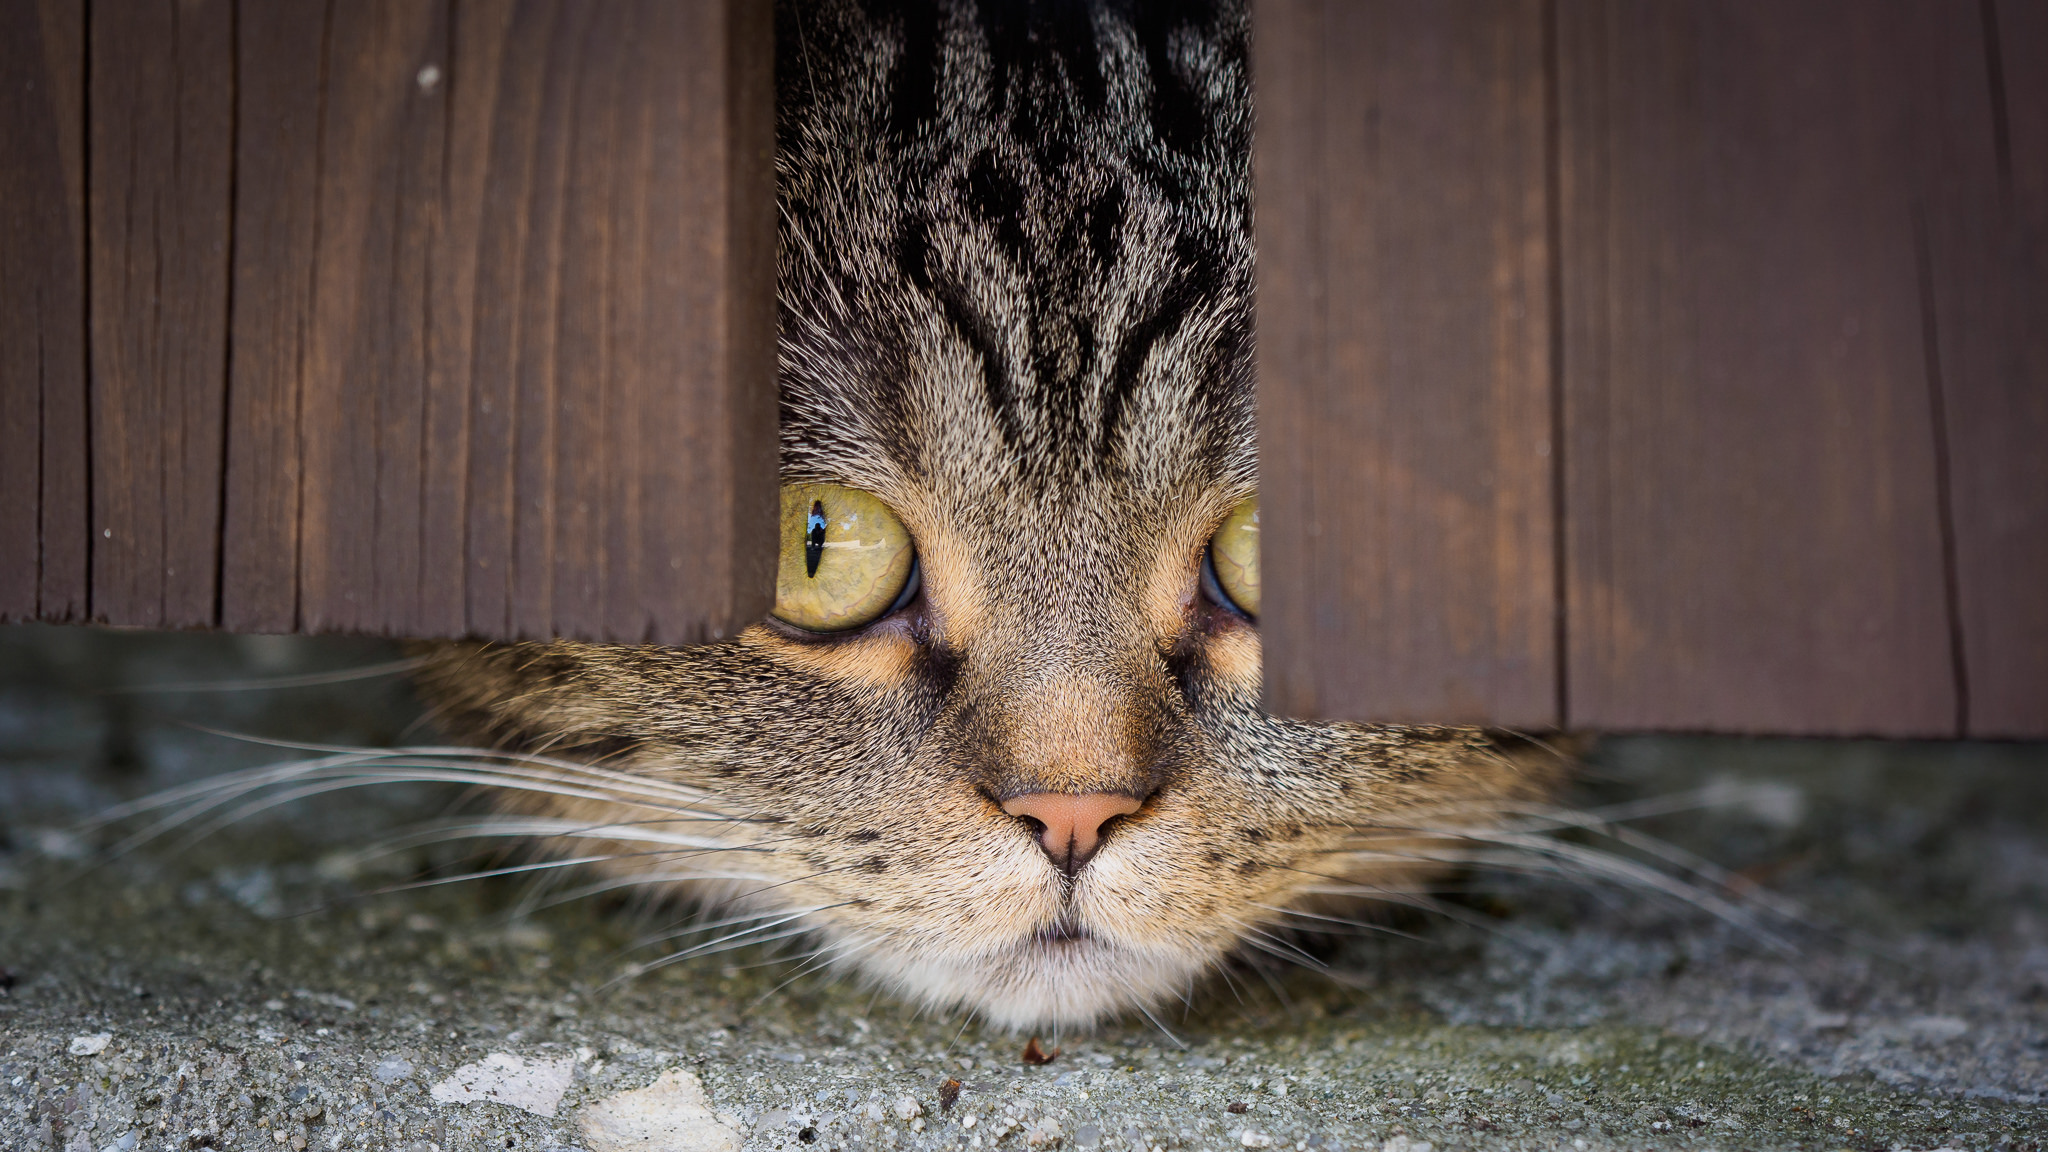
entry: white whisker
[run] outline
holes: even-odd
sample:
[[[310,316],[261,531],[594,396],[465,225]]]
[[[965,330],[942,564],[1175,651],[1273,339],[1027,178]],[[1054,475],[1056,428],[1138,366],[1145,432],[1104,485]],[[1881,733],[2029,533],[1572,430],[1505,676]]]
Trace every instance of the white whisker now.
[[[710,931],[779,916],[797,915],[803,916],[850,905],[851,900],[836,903],[799,908],[786,908],[766,909],[736,914],[709,921],[703,921],[638,937],[628,947],[633,948],[645,947],[681,936]]]
[[[219,681],[183,681],[109,688],[101,691],[100,695],[127,695],[188,692],[222,692],[285,689],[326,685],[407,673],[419,669],[425,662],[422,658],[414,657],[384,663],[326,672]]]

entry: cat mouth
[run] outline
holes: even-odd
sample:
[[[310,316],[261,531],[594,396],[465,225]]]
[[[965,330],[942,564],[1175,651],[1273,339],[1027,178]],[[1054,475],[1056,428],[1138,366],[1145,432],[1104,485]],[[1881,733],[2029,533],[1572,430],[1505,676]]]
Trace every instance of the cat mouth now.
[[[1053,946],[1078,943],[1093,940],[1092,934],[1084,927],[1065,917],[1061,917],[1052,924],[1036,931],[1033,936],[1033,941],[1039,944]]]

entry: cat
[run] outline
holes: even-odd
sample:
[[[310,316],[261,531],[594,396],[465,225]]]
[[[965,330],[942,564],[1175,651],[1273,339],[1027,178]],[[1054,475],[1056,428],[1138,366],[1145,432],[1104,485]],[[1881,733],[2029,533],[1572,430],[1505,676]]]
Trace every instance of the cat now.
[[[1007,1028],[1081,1027],[1179,995],[1240,948],[1263,946],[1345,902],[1412,891],[1457,850],[1431,830],[1483,828],[1491,813],[1544,796],[1556,771],[1468,729],[1295,722],[1262,711],[1259,639],[1247,14],[1235,2],[783,2],[777,12],[782,549],[776,614],[728,642],[682,649],[561,642],[433,647],[419,678],[446,725],[462,737],[534,757],[502,798],[546,847],[615,879],[733,910],[731,940],[810,937],[820,961],[847,966],[916,1003],[970,1011]]]

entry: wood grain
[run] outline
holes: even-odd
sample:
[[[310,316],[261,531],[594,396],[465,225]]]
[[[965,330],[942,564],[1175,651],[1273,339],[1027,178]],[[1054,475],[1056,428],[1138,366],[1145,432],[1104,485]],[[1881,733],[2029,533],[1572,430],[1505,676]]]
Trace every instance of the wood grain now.
[[[231,0],[111,0],[95,5],[89,34],[88,219],[92,461],[92,615],[109,621],[171,627],[206,626],[215,622],[224,435],[233,125]]]
[[[77,620],[88,615],[87,478],[84,267],[84,22],[78,6],[57,0],[0,5],[0,206],[0,375],[0,620]]]
[[[730,633],[767,608],[773,518],[772,249],[772,120],[768,28],[745,3],[517,4],[492,0],[462,6],[378,3],[244,8],[244,172],[237,223],[250,237],[236,271],[237,345],[225,553],[237,626],[487,637],[692,640]],[[655,554],[646,541],[667,534],[679,545]]]
[[[1995,70],[1997,112],[1994,123],[2001,160],[2001,174],[2011,200],[2032,209],[2048,204],[2048,65],[2042,54],[2048,47],[2048,7],[2030,0],[1994,0],[1985,6],[1990,23],[1987,66]]]
[[[472,631],[527,638],[564,632],[676,643],[726,636],[767,609],[773,550],[772,133],[767,21],[757,4],[523,7],[504,24],[499,87],[489,110],[488,186],[477,223],[471,418],[469,426],[467,618]]]
[[[1642,3],[1263,0],[1255,6],[1261,408],[1269,697],[1283,712],[1345,719],[1924,736],[2048,736],[2048,195],[2048,8],[2015,0]],[[771,36],[767,5],[746,0],[568,2],[105,0],[92,6],[21,0],[0,13],[0,618],[97,619],[135,625],[690,642],[729,635],[768,607],[775,505]]]
[[[240,7],[237,34],[235,255],[222,559],[222,627],[238,631],[285,634],[299,628],[300,503],[303,472],[302,386],[313,325],[321,123],[321,79],[327,44],[326,4],[319,0],[280,0]]]
[[[1928,276],[1947,446],[1961,679],[1966,691],[1963,732],[1980,737],[2041,737],[2048,734],[2048,499],[2048,311],[2048,8],[2037,4],[1988,4],[1999,180],[1947,182],[1930,195],[1927,213]]]
[[[1268,586],[1262,623],[1271,706],[1295,716],[1549,727],[1556,724],[1549,296],[1543,8],[1542,4],[1289,2],[1260,4],[1254,41],[1260,117],[1257,150],[1263,565]]]
[[[427,374],[431,263],[435,255],[446,123],[447,7],[402,0],[335,5],[329,18],[316,199],[319,221],[313,257],[317,271],[300,416],[305,465],[301,510],[300,625],[307,630],[410,634],[457,629],[418,615],[423,458],[425,451],[423,396]]]
[[[1914,215],[1936,179],[1982,181],[1994,165],[1981,33],[1971,11],[1949,4],[1716,2],[1670,6],[1574,0],[1559,4],[1560,141],[1570,723],[1592,727],[1933,736],[1957,734],[1961,703],[1953,673],[1937,457]]]

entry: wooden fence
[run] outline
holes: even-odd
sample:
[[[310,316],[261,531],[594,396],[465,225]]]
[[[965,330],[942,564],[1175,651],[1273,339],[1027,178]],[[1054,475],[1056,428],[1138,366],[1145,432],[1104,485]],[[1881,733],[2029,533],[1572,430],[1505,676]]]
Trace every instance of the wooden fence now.
[[[1266,651],[1270,700],[1289,714],[1375,720],[1925,736],[2048,736],[2048,5],[2005,0],[1254,0]],[[766,5],[740,0],[0,1],[0,616],[242,630],[691,641],[726,635],[766,609],[773,557],[772,54]]]
[[[409,635],[578,636],[684,643],[729,634],[769,607],[774,548],[772,25],[761,3],[645,0],[547,4],[492,0],[263,0],[0,0],[0,203],[0,542],[0,615],[271,632],[343,630]]]
[[[2029,0],[1464,0],[1260,0],[1256,30],[1261,404],[1269,695],[1291,714],[1556,726],[1953,736],[2048,736],[2048,6]]]

